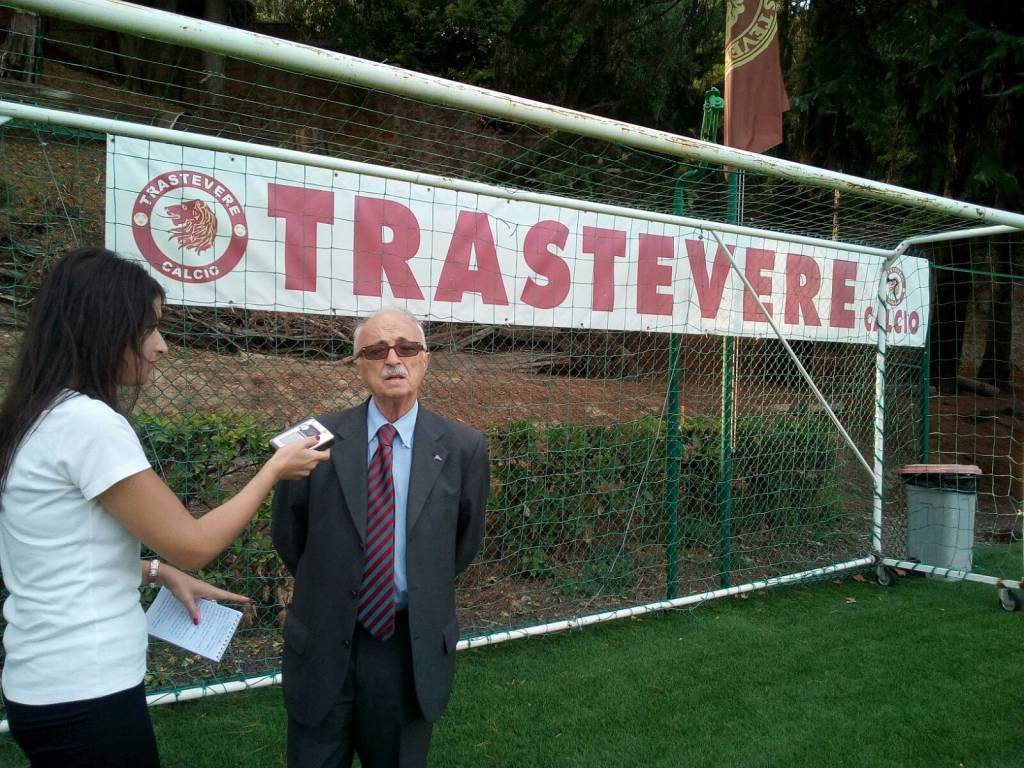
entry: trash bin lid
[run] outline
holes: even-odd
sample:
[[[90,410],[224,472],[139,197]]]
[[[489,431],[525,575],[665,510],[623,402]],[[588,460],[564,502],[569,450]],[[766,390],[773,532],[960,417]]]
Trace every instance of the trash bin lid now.
[[[982,471],[978,466],[974,465],[946,464],[910,464],[897,469],[896,473],[902,475],[939,474],[968,475],[981,475]]]

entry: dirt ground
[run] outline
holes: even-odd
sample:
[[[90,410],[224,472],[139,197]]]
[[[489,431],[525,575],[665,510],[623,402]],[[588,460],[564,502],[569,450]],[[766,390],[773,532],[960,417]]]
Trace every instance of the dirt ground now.
[[[664,387],[655,375],[625,380],[584,380],[532,375],[522,369],[529,364],[528,356],[505,353],[487,355],[434,351],[422,396],[425,405],[480,429],[510,421],[530,419],[537,423],[614,423],[660,412],[664,397]],[[226,356],[211,352],[174,349],[158,369],[139,407],[149,410],[176,410],[220,408],[258,414],[263,422],[288,424],[309,415],[349,407],[366,399],[366,389],[349,361],[311,360],[255,353],[239,353]]]

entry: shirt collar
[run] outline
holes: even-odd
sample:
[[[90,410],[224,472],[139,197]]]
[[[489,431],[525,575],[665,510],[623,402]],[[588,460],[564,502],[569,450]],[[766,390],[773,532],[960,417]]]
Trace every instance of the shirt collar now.
[[[412,447],[413,436],[418,412],[418,401],[416,401],[410,410],[393,423],[403,447]],[[380,411],[371,396],[369,403],[367,415],[367,437],[368,443],[374,439],[380,427],[389,422]]]

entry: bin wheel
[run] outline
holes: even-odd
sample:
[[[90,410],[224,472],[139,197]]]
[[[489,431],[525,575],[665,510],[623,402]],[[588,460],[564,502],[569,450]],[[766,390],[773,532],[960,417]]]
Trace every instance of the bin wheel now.
[[[890,566],[880,565],[876,569],[876,577],[879,585],[885,587],[890,587],[894,585],[896,578],[896,573]]]
[[[998,591],[1000,607],[1007,612],[1015,612],[1021,610],[1021,602],[1019,597],[1011,589],[1001,588]]]

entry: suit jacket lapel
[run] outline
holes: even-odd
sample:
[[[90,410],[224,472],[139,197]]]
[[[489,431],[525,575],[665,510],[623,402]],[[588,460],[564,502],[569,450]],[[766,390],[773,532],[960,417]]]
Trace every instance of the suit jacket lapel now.
[[[443,439],[444,433],[443,423],[432,414],[421,406],[416,423],[408,494],[406,528],[407,537],[411,533],[423,509],[425,501],[439,476],[448,457],[448,451]]]
[[[331,449],[331,460],[340,485],[345,503],[361,542],[365,543],[365,534],[367,511],[367,453],[368,449],[367,436],[367,402],[363,406],[346,413],[344,418],[337,423],[336,442]]]

